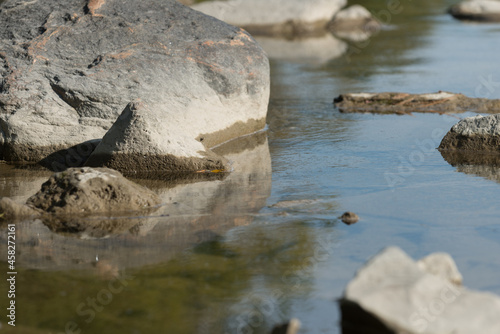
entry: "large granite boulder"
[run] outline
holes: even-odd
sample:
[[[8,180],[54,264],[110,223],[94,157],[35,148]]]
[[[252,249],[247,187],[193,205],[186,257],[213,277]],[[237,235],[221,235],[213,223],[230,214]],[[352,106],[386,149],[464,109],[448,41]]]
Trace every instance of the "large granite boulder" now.
[[[411,334],[424,333],[429,334],[454,333],[459,334],[482,333],[500,333],[500,297],[489,293],[472,291],[460,286],[461,276],[450,256],[442,253],[432,254],[419,261],[415,261],[397,247],[388,247],[370,260],[357,272],[356,276],[347,286],[343,297],[340,302],[342,313],[342,323],[343,333],[364,333],[368,334],[399,333]]]
[[[475,21],[494,22],[500,22],[500,1],[496,0],[466,0],[452,6],[449,10],[449,13],[458,19],[465,20]]]
[[[466,154],[468,152],[476,155],[481,152],[486,153],[500,153],[500,114],[493,114],[495,115],[469,117],[462,120],[455,124],[442,140],[439,146],[439,150],[444,151],[459,151]]]
[[[87,0],[67,1],[45,0],[6,0],[0,6],[0,157],[9,161],[37,162],[58,151],[88,143],[82,151],[84,157],[67,157],[82,164],[95,144],[91,141],[102,138],[130,102],[139,101],[150,110],[141,116],[152,117],[162,131],[155,140],[168,143],[160,153],[169,154],[170,160],[205,160],[208,168],[213,165],[208,148],[223,141],[264,128],[269,94],[269,65],[265,53],[249,34],[244,31],[184,6],[173,0]],[[123,147],[118,144],[113,149]]]
[[[304,35],[320,31],[324,31],[326,25],[339,10],[346,5],[347,0],[230,0],[228,1],[208,1],[193,5],[192,8],[215,17],[228,23],[242,27],[254,35]]]

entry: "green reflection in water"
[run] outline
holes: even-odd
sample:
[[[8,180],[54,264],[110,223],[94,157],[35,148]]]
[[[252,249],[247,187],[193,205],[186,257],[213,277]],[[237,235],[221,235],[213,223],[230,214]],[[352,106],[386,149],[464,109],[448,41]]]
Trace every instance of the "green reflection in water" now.
[[[78,328],[84,333],[212,333],[235,332],[238,328],[249,327],[256,333],[267,332],[273,323],[280,321],[289,313],[290,297],[310,291],[311,268],[317,261],[314,257],[316,251],[314,229],[300,221],[278,225],[270,224],[257,224],[237,229],[227,239],[219,238],[200,244],[191,249],[181,253],[169,262],[137,269],[128,269],[119,273],[114,264],[102,259],[96,263],[94,272],[70,271],[45,271],[18,269],[16,301],[17,309],[17,327],[4,326],[3,331],[20,333],[63,333],[66,325],[69,332],[78,333]],[[264,303],[266,307],[266,319],[257,317]],[[7,287],[2,281],[2,292]]]

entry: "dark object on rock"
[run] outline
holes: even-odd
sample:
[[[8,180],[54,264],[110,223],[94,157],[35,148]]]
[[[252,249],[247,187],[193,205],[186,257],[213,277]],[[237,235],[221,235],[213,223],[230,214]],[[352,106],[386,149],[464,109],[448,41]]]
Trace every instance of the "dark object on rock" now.
[[[86,1],[20,0],[6,0],[0,6],[0,157],[11,162],[38,162],[57,151],[64,150],[88,141],[102,138],[130,102],[139,101],[145,106],[143,116],[163,130],[160,134],[146,134],[126,138],[130,142],[116,143],[115,148],[134,148],[138,158],[146,150],[133,144],[161,136],[163,155],[168,154],[174,167],[184,163],[185,158],[199,159],[208,166],[212,165],[209,149],[220,143],[264,128],[269,96],[269,63],[264,51],[247,32],[184,6],[173,0],[90,0]],[[142,161],[131,159],[126,166],[137,162],[135,168],[142,171],[149,166]],[[147,149],[158,146],[158,142],[150,144]]]
[[[85,167],[81,168],[72,168],[65,171],[53,174],[42,186],[40,191],[28,199],[27,204],[46,213],[58,215],[64,215],[73,214],[86,215],[99,213],[104,214],[137,211],[149,209],[159,204],[160,200],[155,193],[124,178],[119,172],[105,168],[94,168]]]
[[[469,21],[484,22],[500,22],[500,2],[491,0],[466,0],[461,2],[450,7],[449,12],[451,15],[457,19]]]
[[[279,325],[275,326],[272,331],[271,334],[297,334],[300,329],[301,325],[300,321],[296,318],[292,318],[289,322]]]
[[[348,113],[356,112],[363,113],[396,114],[410,114],[414,112],[446,113],[450,112],[454,113],[470,111],[491,113],[500,112],[500,100],[480,98],[470,98],[460,94],[445,92],[441,92],[428,94],[414,94],[387,92],[388,93],[362,93],[342,94],[338,97],[334,99],[334,104],[341,112]]]
[[[356,214],[352,212],[346,212],[341,216],[339,217],[345,224],[350,225],[355,223],[359,221],[359,216]]]

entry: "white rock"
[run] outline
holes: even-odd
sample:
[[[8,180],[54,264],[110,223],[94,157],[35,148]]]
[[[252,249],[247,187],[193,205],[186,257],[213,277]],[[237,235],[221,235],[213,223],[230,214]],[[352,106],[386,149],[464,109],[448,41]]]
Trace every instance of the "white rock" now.
[[[261,45],[271,59],[288,60],[286,61],[296,62],[318,64],[324,63],[332,59],[337,58],[344,54],[347,50],[347,44],[331,35],[330,33],[321,37],[315,37],[291,40],[268,37],[256,37],[256,41]]]
[[[343,309],[343,319],[359,319],[354,323],[349,323],[350,326],[358,326],[363,327],[363,319],[367,312],[373,316],[394,332],[410,334],[417,333],[435,334],[448,333],[460,334],[483,333],[500,333],[500,297],[493,294],[473,291],[452,284],[449,280],[456,279],[455,267],[451,258],[441,254],[433,255],[422,260],[419,265],[400,249],[396,247],[390,247],[385,249],[370,260],[358,271],[354,279],[347,285],[341,305]],[[445,268],[441,269],[434,267],[439,263],[444,263]],[[357,309],[352,307],[353,303],[361,307]]]
[[[312,23],[320,21],[329,21],[342,7],[346,5],[347,0],[230,0],[228,1],[209,1],[194,5],[192,8],[231,24],[243,27],[250,26],[275,25],[284,24],[290,21],[304,23]]]
[[[459,135],[467,136],[480,135],[500,135],[500,114],[496,114],[492,115],[484,116],[479,115],[463,119],[456,124],[452,127],[451,131]]]
[[[335,15],[334,20],[357,20],[368,19],[372,18],[372,16],[370,12],[364,7],[360,5],[352,5],[347,8],[340,11]]]
[[[437,276],[449,281],[454,284],[458,285],[462,285],[462,276],[457,267],[455,263],[450,255],[446,253],[433,253],[423,258],[418,261],[417,262],[418,267],[422,270],[426,272]]]
[[[488,0],[472,0],[468,1],[465,1],[458,4],[458,8],[464,13],[475,14],[496,13],[500,14],[500,1]]]

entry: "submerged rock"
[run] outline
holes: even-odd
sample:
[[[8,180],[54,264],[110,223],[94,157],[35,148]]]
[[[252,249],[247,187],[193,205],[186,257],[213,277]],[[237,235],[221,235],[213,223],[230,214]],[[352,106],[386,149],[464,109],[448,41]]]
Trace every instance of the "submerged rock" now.
[[[496,0],[466,0],[454,5],[449,9],[449,13],[457,19],[474,21],[495,22],[500,22],[500,1]]]
[[[254,132],[264,127],[269,95],[269,64],[265,53],[249,34],[244,31],[184,6],[173,0],[156,0],[134,1],[130,0],[76,1],[66,2],[46,0],[31,1],[8,0],[0,4],[0,158],[10,161],[37,162],[56,152],[92,140],[102,138],[128,104],[139,100],[155,113],[145,115],[163,127],[164,142],[170,141],[168,147],[171,158],[183,161],[187,157],[208,160],[209,148],[229,139]],[[116,143],[116,148],[133,146],[133,142]],[[71,157],[71,161],[84,160],[88,154],[81,157]],[[54,160],[66,161],[65,152]],[[141,161],[135,167],[143,168],[148,165]]]
[[[494,115],[469,117],[462,120],[455,124],[442,140],[439,146],[439,150],[444,151],[459,151],[463,154],[469,153],[476,157],[480,153],[500,153],[500,113]]]
[[[326,25],[332,18],[347,2],[346,0],[230,0],[228,1],[209,1],[196,4],[192,8],[217,18],[231,24],[242,27],[253,35],[285,35],[289,36],[313,34],[319,31],[324,32]]]
[[[379,31],[381,28],[381,24],[366,8],[360,5],[353,5],[338,12],[328,25],[328,29],[338,36],[353,41],[362,41],[367,39],[375,32]]]
[[[469,290],[457,285],[461,280],[461,276],[450,256],[441,254],[435,254],[416,262],[397,247],[390,247],[382,251],[366,263],[357,273],[355,277],[347,286],[343,297],[340,301],[343,333],[404,333],[408,334],[425,333],[429,334],[452,333],[460,334],[481,333],[500,333],[500,321],[497,316],[500,312],[500,297],[493,294]]]
[[[160,203],[159,197],[152,191],[128,180],[115,170],[104,168],[94,168],[85,167],[81,168],[72,168],[65,171],[53,174],[42,186],[40,191],[28,199],[27,205],[48,214],[61,215],[77,214],[79,215],[102,214],[139,211],[152,208]]]
[[[500,112],[500,100],[480,98],[469,98],[462,94],[458,94],[439,91],[441,92],[426,94],[415,94],[388,92],[386,93],[356,93],[342,94],[334,99],[334,105],[342,112],[349,113],[354,112],[367,113],[365,112],[385,114],[410,114],[413,112],[421,112],[444,113],[450,112],[454,113],[470,111],[483,112]]]

